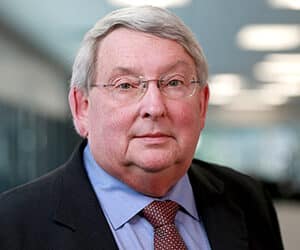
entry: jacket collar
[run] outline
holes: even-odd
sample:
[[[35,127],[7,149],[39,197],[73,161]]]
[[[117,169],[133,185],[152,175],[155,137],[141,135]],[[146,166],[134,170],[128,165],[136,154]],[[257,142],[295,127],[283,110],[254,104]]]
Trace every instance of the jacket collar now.
[[[82,153],[87,142],[84,140],[73,154],[68,162],[61,169],[62,173],[60,178],[57,181],[53,190],[53,195],[57,197],[56,205],[53,217],[55,223],[70,229],[76,234],[76,238],[82,248],[89,249],[96,249],[109,250],[118,249],[108,224],[94,192],[84,168]],[[210,164],[198,160],[194,160],[188,173],[190,178],[195,197],[198,212],[203,221],[212,249],[217,250],[244,250],[248,249],[247,238],[247,233],[244,215],[240,208],[237,206],[227,197],[226,188],[223,181],[217,177],[209,170]]]
[[[189,171],[189,175],[193,189],[197,208],[200,217],[201,217],[204,224],[211,247],[214,250],[248,250],[248,236],[244,214],[242,210],[229,198],[224,181],[219,178],[212,172],[212,168],[217,169],[210,164],[199,160],[194,160]]]
[[[53,218],[55,222],[72,230],[76,235],[76,240],[82,243],[84,249],[106,249],[108,250],[117,249],[114,239],[104,215],[100,207],[93,189],[83,166],[82,153],[87,142],[85,140],[77,149],[63,168],[63,173],[56,186],[58,187],[57,191],[54,195],[58,197],[56,206]]]

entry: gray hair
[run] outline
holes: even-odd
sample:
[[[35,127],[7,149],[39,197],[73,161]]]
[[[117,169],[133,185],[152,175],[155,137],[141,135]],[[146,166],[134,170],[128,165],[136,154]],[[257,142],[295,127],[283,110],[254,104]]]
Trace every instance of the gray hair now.
[[[140,6],[138,7],[131,7],[115,10],[98,21],[93,28],[86,33],[81,46],[75,59],[71,81],[71,86],[75,86],[86,91],[93,82],[95,74],[96,54],[98,46],[103,38],[116,28],[123,27],[133,30],[152,34],[158,37],[169,39],[177,42],[182,45],[195,62],[197,75],[198,79],[205,83],[207,82],[208,74],[208,66],[203,51],[191,30],[185,25],[181,19],[169,11],[158,7],[148,6]]]

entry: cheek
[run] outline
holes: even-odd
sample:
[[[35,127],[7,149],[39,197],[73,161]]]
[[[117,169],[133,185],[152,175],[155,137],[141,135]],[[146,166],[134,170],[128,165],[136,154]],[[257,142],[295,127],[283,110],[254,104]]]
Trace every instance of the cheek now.
[[[193,152],[198,142],[199,137],[201,130],[201,119],[199,111],[195,106],[196,105],[187,104],[185,105],[178,105],[176,109],[174,109],[172,113],[174,114],[172,119],[173,127],[177,136],[177,140],[179,145],[183,151],[187,153],[189,152]]]
[[[172,111],[171,111],[173,115],[172,115],[174,123],[176,123],[178,128],[183,129],[188,133],[194,133],[199,130],[200,130],[200,126],[201,122],[200,112],[196,107],[195,105],[192,105],[188,103],[181,105],[175,106]]]
[[[107,149],[114,147],[118,146],[125,147],[127,142],[126,141],[127,135],[131,125],[132,118],[126,113],[119,109],[114,108],[109,108],[101,106],[99,107],[93,107],[90,111],[89,118],[90,116],[90,121],[89,125],[91,134],[91,140],[97,141],[97,144],[103,146]]]

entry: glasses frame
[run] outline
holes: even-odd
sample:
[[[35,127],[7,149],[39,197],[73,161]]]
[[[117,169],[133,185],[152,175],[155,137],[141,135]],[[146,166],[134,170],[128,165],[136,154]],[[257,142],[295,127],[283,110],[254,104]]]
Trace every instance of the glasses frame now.
[[[137,98],[131,102],[133,102],[142,99],[148,90],[149,82],[156,82],[157,87],[160,91],[160,93],[166,97],[166,98],[174,100],[178,100],[190,97],[194,95],[198,85],[201,89],[204,85],[203,81],[194,79],[187,81],[191,84],[195,86],[191,92],[190,94],[182,96],[183,97],[174,98],[170,97],[167,93],[162,90],[165,89],[160,87],[165,86],[161,83],[167,80],[163,78],[157,79],[145,79],[145,77],[141,76],[140,76],[135,78],[139,81],[138,88],[140,92],[136,96]],[[93,88],[95,87],[100,88],[100,87],[108,89],[115,86],[117,84],[107,83],[94,83],[89,86],[89,88]],[[109,92],[115,100],[116,99],[113,91],[109,91]],[[176,75],[177,74],[173,75],[176,76]]]

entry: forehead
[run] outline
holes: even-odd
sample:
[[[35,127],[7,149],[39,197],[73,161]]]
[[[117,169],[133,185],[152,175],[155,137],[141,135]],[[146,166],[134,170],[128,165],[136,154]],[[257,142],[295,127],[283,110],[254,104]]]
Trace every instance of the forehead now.
[[[125,28],[118,28],[110,33],[100,42],[97,53],[97,71],[103,73],[111,73],[111,71],[117,68],[124,68],[133,69],[141,73],[154,74],[165,71],[174,66],[194,70],[195,68],[195,64],[192,58],[180,44],[173,40],[162,38],[146,33],[132,30]]]

